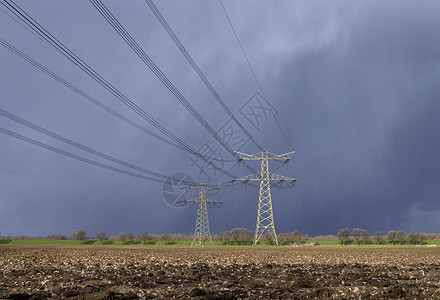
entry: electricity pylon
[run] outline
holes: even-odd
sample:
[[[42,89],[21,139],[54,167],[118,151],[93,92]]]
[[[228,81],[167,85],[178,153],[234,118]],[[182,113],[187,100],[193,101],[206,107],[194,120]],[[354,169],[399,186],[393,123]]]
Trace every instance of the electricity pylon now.
[[[231,182],[238,181],[245,183],[252,181],[260,181],[259,199],[256,228],[253,245],[256,245],[265,232],[268,232],[274,242],[278,247],[278,242],[274,222],[271,196],[270,181],[274,182],[277,187],[281,188],[285,185],[292,188],[297,179],[290,178],[269,172],[269,160],[282,161],[287,165],[295,151],[289,152],[284,154],[278,155],[271,153],[264,149],[263,151],[253,155],[237,152],[235,153],[240,157],[239,161],[244,160],[261,160],[261,172],[235,179]]]
[[[199,185],[195,184],[190,184],[185,188],[193,188],[200,189],[199,196],[198,198],[194,198],[192,199],[179,201],[180,204],[185,205],[193,205],[198,202],[198,207],[196,221],[194,237],[191,246],[195,245],[195,244],[198,239],[198,244],[195,246],[204,246],[207,239],[213,247],[213,245],[210,233],[208,215],[207,207],[220,207],[222,204],[222,202],[213,200],[213,199],[206,197],[206,189],[211,190],[219,188],[216,186],[206,185],[203,181]]]

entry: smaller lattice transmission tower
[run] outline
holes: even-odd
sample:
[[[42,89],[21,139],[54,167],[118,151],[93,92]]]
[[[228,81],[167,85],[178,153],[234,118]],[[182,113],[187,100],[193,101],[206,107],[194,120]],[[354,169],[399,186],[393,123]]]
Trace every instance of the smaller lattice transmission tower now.
[[[261,161],[261,172],[253,174],[232,180],[232,182],[237,181],[247,183],[250,181],[259,181],[260,183],[258,208],[256,228],[255,232],[253,245],[255,246],[263,235],[266,233],[270,235],[275,244],[278,245],[277,235],[275,229],[272,205],[271,192],[271,183],[272,181],[277,188],[291,187],[295,184],[296,179],[287,177],[269,172],[269,160],[279,161],[287,164],[290,160],[295,151],[294,151],[279,155],[271,153],[264,149],[263,151],[253,155],[236,152],[236,154],[240,157],[239,162],[242,160],[257,160]]]
[[[197,203],[198,205],[196,221],[194,237],[191,246],[204,246],[206,241],[210,241],[212,247],[213,245],[210,233],[208,214],[208,208],[216,207],[217,208],[222,205],[222,201],[216,201],[206,196],[206,191],[218,189],[218,186],[206,185],[203,181],[199,184],[189,184],[184,188],[191,189],[200,189],[198,198],[194,198],[192,199],[179,201],[178,204],[182,205],[186,205],[191,207]]]

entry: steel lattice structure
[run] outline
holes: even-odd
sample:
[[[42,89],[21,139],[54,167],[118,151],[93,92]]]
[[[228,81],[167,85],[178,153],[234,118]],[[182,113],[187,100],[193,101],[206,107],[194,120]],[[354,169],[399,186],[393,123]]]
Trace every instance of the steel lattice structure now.
[[[214,200],[206,196],[206,189],[211,190],[218,189],[218,186],[207,185],[203,182],[199,185],[191,184],[186,187],[189,188],[195,188],[200,189],[199,196],[200,197],[187,200],[183,200],[178,203],[185,205],[189,205],[191,206],[198,203],[198,205],[196,221],[194,237],[191,246],[204,246],[207,240],[213,245],[210,233],[208,214],[208,207],[220,207],[222,204],[222,202]],[[198,241],[198,243],[195,242]]]
[[[271,194],[271,182],[274,182],[275,185],[280,188],[285,187],[292,187],[296,181],[296,179],[287,177],[269,172],[269,160],[284,161],[285,164],[289,162],[295,151],[294,151],[279,155],[274,154],[264,150],[264,151],[251,155],[237,152],[241,160],[257,160],[261,161],[261,172],[235,179],[233,181],[239,181],[245,183],[252,181],[260,181],[259,199],[258,208],[256,228],[255,232],[253,245],[255,246],[263,235],[267,232],[275,243],[278,246],[278,242],[274,222]]]

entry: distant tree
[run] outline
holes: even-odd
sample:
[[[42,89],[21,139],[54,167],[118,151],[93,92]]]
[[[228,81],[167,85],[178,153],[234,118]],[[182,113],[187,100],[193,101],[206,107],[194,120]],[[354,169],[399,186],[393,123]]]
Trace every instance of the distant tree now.
[[[230,232],[230,238],[235,241],[253,240],[253,233],[247,229],[245,228],[233,228]]]
[[[382,232],[380,231],[376,231],[374,234],[374,239],[377,243],[378,245],[382,243],[383,239],[383,235],[384,236]]]
[[[407,238],[407,239],[410,244],[414,244],[414,245],[419,243],[419,234],[414,232],[410,232],[412,233],[408,233]]]
[[[27,235],[19,235],[15,237],[15,239],[20,240],[26,240],[31,238]]]
[[[387,239],[394,245],[397,239],[397,231],[393,230],[389,231],[387,235]]]
[[[299,245],[301,245],[303,241],[303,236],[301,232],[297,229],[292,233],[292,235],[293,241]]]
[[[127,240],[127,236],[126,232],[121,232],[119,235],[119,240],[123,242]]]
[[[142,241],[143,243],[144,245],[145,243],[146,242],[144,241],[149,240],[149,235],[150,235],[148,231],[143,231],[145,232],[141,232],[138,236],[138,239]]]
[[[337,236],[341,243],[343,245],[347,244],[350,238],[350,230],[347,228],[343,228],[338,232]]]
[[[359,244],[360,244],[361,237],[362,235],[362,231],[363,229],[358,228],[354,228],[352,232],[352,234],[354,238],[358,245]]]
[[[270,243],[274,241],[273,240],[272,235],[268,232],[270,231],[266,231],[260,238],[260,241],[266,241]]]
[[[48,239],[57,240],[66,240],[67,238],[64,234],[58,233],[59,234],[54,234],[50,235],[47,237]]]
[[[311,239],[309,235],[308,234],[304,234],[303,237],[303,242],[306,242],[310,240]]]
[[[221,233],[222,237],[222,240],[227,241],[231,241],[232,239],[231,231],[225,231]]]
[[[180,240],[178,241],[182,240],[186,240],[187,238],[187,236],[185,234],[179,233],[176,235],[176,240]]]
[[[290,241],[292,241],[291,236],[291,234],[289,233],[279,233],[281,234],[277,234],[277,238],[279,242]]]
[[[242,228],[233,228],[231,231],[231,236],[232,240],[237,241],[240,239],[241,229]]]
[[[82,229],[83,230],[73,230],[71,233],[71,238],[75,240],[81,240],[81,241],[86,239],[86,230]]]
[[[423,233],[419,233],[419,236],[420,244],[425,244],[427,239],[427,236]]]
[[[241,235],[240,234],[240,239],[244,241],[252,241],[254,237],[254,233],[251,231],[245,228],[242,228]]]
[[[102,246],[103,240],[106,240],[107,238],[107,236],[105,232],[99,232],[98,234],[97,232],[96,239],[100,240]]]
[[[406,237],[405,233],[401,230],[400,230],[398,231],[397,232],[396,237],[399,242],[400,245],[403,244],[404,240],[405,242]]]
[[[132,233],[134,232],[129,232],[127,235],[127,239],[131,241],[133,241],[135,238],[134,234]]]
[[[364,244],[367,244],[368,240],[369,240],[370,236],[369,232],[367,230],[361,229],[361,234],[360,232],[361,237],[361,241],[362,240]]]
[[[440,239],[440,234],[430,233],[424,233],[425,238],[428,240],[435,240]]]
[[[170,241],[172,239],[172,235],[168,233],[164,233],[166,234],[162,234],[160,237],[160,239],[166,241]]]
[[[229,240],[229,231],[225,231],[218,234],[218,239],[221,241],[225,241]]]

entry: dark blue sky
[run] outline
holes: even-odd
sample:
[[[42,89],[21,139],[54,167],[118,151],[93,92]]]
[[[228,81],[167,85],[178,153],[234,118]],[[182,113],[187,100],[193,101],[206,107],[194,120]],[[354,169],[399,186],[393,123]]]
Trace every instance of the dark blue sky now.
[[[237,2],[224,0],[224,4],[264,90],[293,149],[286,142],[273,117],[261,118],[256,128],[243,115],[258,87],[218,1],[163,1],[155,3],[186,48],[228,106],[261,145],[274,153],[296,152],[288,169],[281,167],[277,173],[299,179],[295,188],[276,192],[273,197],[276,232],[299,230],[310,235],[335,234],[342,227],[361,227],[371,232],[398,229],[406,231],[439,232],[440,220],[440,158],[439,130],[440,126],[440,24],[438,3],[414,1],[297,1],[283,2],[243,1]],[[163,197],[163,185],[116,173],[77,161],[26,143],[0,133],[0,230],[2,234],[44,235],[84,228],[91,237],[101,230],[112,236],[122,231],[165,233],[174,232],[193,233],[196,208],[172,208]],[[209,181],[191,162],[192,156],[142,132],[93,105],[4,48],[0,47],[1,108],[70,139],[127,162],[165,174],[185,173],[198,181]],[[208,145],[227,159],[233,159],[171,94],[116,33],[88,1],[16,1],[22,8],[77,55],[142,108],[163,122],[169,130],[195,149]],[[228,121],[228,116],[188,64],[144,2],[103,1],[156,64],[216,131]],[[151,130],[157,131],[62,56],[0,10],[0,37],[105,104]],[[211,197],[224,202],[223,208],[209,210],[212,233],[216,233],[236,227],[245,227],[254,231],[259,189],[248,186],[229,193],[232,187],[227,187]],[[107,164],[116,165],[59,142],[0,116],[0,126],[70,152]],[[228,161],[223,167],[238,177],[251,172]],[[259,150],[248,142],[240,151],[251,154]],[[223,182],[230,179],[224,176],[210,182]]]

